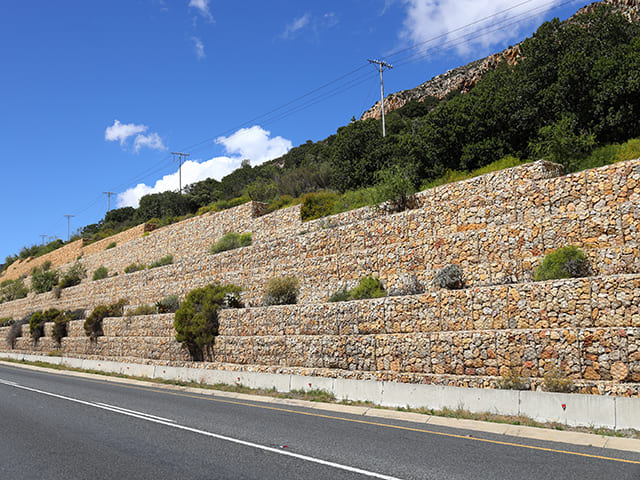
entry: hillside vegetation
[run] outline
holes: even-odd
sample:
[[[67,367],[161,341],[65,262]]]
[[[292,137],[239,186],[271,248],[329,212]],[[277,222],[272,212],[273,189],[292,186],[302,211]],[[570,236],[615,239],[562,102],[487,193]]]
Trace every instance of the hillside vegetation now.
[[[563,164],[570,172],[640,156],[640,140],[628,141],[640,136],[640,27],[606,5],[597,5],[593,10],[573,17],[567,23],[556,20],[544,23],[533,36],[520,44],[521,56],[513,66],[502,62],[495,70],[486,73],[471,91],[465,94],[453,92],[442,100],[429,98],[422,102],[411,102],[387,116],[387,137],[382,139],[380,122],[374,119],[351,122],[323,141],[303,143],[278,159],[253,167],[246,160],[240,168],[220,180],[208,179],[188,186],[183,194],[166,192],[144,196],[138,208],[125,207],[108,212],[100,222],[84,227],[73,240],[81,237],[96,240],[143,222],[167,224],[185,216],[228,208],[252,199],[269,203],[272,209],[306,201],[315,209],[309,218],[393,198],[406,192],[464,178],[472,171],[479,172],[516,165],[523,159],[543,158]],[[49,245],[24,248],[19,254],[7,257],[5,267],[18,259],[45,253],[64,244],[58,240]],[[307,194],[323,190],[322,196]]]

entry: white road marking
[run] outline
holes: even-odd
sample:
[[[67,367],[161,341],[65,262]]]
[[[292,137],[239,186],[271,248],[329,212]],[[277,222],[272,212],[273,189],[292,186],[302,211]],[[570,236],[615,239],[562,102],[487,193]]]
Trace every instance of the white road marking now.
[[[186,426],[180,425],[171,420],[165,419],[144,413],[105,404],[86,401],[21,385],[13,382],[0,379],[0,383],[20,389],[49,396],[60,399],[133,417],[174,428],[249,447],[272,453],[295,458],[313,463],[319,464],[370,477],[386,480],[401,480],[400,478],[386,475],[317,458],[238,439]]]

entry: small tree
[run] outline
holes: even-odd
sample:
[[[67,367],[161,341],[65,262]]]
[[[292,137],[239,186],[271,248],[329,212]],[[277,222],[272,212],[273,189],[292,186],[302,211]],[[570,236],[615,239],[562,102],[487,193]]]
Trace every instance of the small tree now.
[[[80,262],[76,262],[65,273],[62,277],[58,285],[62,289],[77,285],[86,277],[86,269]]]
[[[187,349],[193,361],[201,361],[210,356],[215,338],[218,334],[218,309],[230,307],[227,298],[236,298],[241,289],[234,285],[227,285],[214,284],[194,290],[189,293],[175,314],[174,325],[176,332],[176,340],[181,343],[183,347]]]
[[[124,307],[128,302],[124,299],[120,299],[117,303],[110,305],[100,305],[94,308],[91,314],[85,319],[84,325],[85,334],[90,338],[92,342],[96,341],[98,337],[103,335],[102,324],[104,318],[111,317],[118,317],[122,316]]]

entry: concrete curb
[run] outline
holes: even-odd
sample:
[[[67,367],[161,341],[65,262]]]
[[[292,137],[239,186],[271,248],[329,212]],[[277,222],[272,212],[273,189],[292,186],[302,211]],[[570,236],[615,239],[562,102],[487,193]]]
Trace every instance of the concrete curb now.
[[[570,426],[615,427],[598,423],[617,423],[617,429],[631,428],[640,430],[640,398],[602,397],[588,395],[472,389],[426,385],[394,384],[389,382],[363,381],[248,372],[218,371],[199,369],[124,363],[73,358],[51,357],[23,354],[0,353],[0,358],[41,362],[72,367],[148,378],[212,384],[220,383],[281,391],[321,389],[332,393],[340,400],[367,401],[386,407],[462,408],[477,413],[489,412],[501,415],[523,415],[538,421],[558,421]],[[583,433],[438,416],[368,407],[306,401],[204,389],[149,382],[147,385],[159,388],[241,400],[295,406],[373,418],[398,420],[415,423],[491,433],[501,435],[636,452],[640,451],[640,440]],[[569,405],[582,411],[558,418],[552,415],[560,403],[565,405],[564,413]],[[119,383],[140,385],[143,380],[98,376],[102,380]],[[24,368],[60,373],[60,370],[26,365],[19,365]],[[96,374],[68,371],[68,375],[96,378]],[[591,420],[583,425],[574,423],[586,417]],[[621,425],[619,419],[636,426]],[[520,405],[525,405],[530,413],[524,412]],[[17,364],[0,361],[3,364],[15,366]]]

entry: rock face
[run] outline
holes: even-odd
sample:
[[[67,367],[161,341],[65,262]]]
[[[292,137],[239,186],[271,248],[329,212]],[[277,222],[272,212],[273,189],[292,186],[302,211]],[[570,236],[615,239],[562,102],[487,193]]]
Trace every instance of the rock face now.
[[[458,91],[464,94],[468,92],[473,88],[486,72],[495,69],[497,65],[504,61],[511,65],[515,64],[521,56],[520,46],[518,44],[503,51],[446,72],[437,76],[413,89],[405,90],[388,95],[385,99],[385,113],[398,109],[413,100],[422,101],[431,96],[441,99],[453,91]],[[612,6],[614,11],[621,13],[631,21],[636,22],[640,21],[640,0],[603,0],[584,7],[573,16],[591,12],[600,3]],[[381,115],[380,100],[362,115],[361,120],[373,118],[378,119]]]

